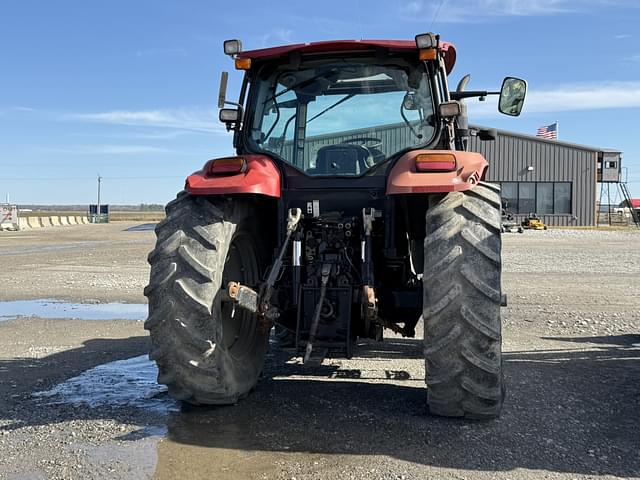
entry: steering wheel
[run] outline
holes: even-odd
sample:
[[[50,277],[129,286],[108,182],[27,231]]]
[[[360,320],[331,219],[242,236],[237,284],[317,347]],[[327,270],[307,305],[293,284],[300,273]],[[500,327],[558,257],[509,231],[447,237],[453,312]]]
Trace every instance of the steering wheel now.
[[[378,162],[385,159],[385,154],[379,149],[382,145],[382,140],[375,137],[359,137],[342,141],[343,144],[349,144],[356,143],[358,146],[363,148],[367,153],[367,157],[365,160],[365,165],[369,168]],[[366,144],[374,141],[373,145],[366,146]]]
[[[359,137],[345,140],[340,143],[357,143],[362,146],[365,146],[365,148],[378,148],[382,146],[382,140],[378,138],[372,137]],[[369,142],[376,142],[375,144],[368,147],[364,145]]]

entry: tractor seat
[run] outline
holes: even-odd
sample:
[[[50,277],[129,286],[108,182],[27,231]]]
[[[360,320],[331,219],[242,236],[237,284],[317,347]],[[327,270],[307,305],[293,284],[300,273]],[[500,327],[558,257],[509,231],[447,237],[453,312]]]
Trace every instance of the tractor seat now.
[[[318,175],[358,175],[364,170],[360,167],[364,165],[365,155],[368,153],[361,146],[344,144],[324,146],[320,148],[317,153],[316,164],[313,174]]]

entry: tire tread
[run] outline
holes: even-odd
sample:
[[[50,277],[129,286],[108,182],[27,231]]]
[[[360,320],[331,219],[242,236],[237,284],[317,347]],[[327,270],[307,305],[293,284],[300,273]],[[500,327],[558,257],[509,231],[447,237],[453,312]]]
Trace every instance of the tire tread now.
[[[504,400],[504,389],[502,369],[500,305],[502,294],[500,276],[501,270],[500,205],[499,187],[482,182],[468,192],[452,192],[427,211],[426,220],[424,287],[425,360],[429,407],[431,412],[438,415],[483,419],[494,418],[499,415]]]
[[[239,226],[252,223],[251,209],[240,201],[230,202],[226,199],[214,200],[193,196],[182,192],[166,206],[167,217],[156,226],[157,244],[148,257],[151,268],[149,285],[143,290],[149,301],[149,314],[144,326],[151,334],[151,346],[149,357],[158,364],[158,383],[167,384],[170,396],[194,404],[232,404],[247,394],[257,383],[268,344],[266,336],[263,346],[251,340],[251,345],[258,345],[257,351],[250,350],[251,361],[247,363],[245,357],[237,360],[217,344],[222,330],[219,307],[215,307],[215,300],[221,287],[222,275],[230,242]],[[257,331],[251,331],[252,335],[258,336]]]

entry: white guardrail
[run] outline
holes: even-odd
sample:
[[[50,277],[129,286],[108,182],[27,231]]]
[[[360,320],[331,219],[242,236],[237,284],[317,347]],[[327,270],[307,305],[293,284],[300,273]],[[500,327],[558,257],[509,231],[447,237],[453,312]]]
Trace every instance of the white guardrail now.
[[[91,223],[86,215],[62,216],[57,215],[47,216],[19,216],[16,205],[0,204],[0,231],[5,230],[13,231],[31,229],[56,227],[82,225]]]

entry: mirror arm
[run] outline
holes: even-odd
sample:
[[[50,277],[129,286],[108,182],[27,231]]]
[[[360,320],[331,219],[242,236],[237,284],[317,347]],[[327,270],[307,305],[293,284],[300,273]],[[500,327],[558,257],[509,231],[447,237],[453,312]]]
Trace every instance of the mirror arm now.
[[[477,91],[465,91],[457,92],[459,91],[454,91],[449,93],[452,100],[459,100],[467,98],[479,97],[483,97],[489,95],[500,95],[501,92]]]
[[[225,100],[224,103],[224,105],[231,105],[240,108],[242,108],[242,105],[239,103],[228,101]],[[218,107],[221,108],[223,107]]]

